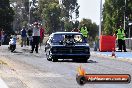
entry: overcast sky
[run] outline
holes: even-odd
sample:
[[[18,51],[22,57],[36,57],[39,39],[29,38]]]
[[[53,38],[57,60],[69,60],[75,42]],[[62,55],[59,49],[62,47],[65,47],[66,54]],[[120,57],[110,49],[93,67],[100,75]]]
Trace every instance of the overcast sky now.
[[[100,10],[100,0],[78,0],[78,4],[80,5],[79,12],[79,20],[81,20],[83,18],[87,18],[92,20],[92,22],[96,22],[94,23],[99,24]],[[104,0],[101,1],[104,3]]]

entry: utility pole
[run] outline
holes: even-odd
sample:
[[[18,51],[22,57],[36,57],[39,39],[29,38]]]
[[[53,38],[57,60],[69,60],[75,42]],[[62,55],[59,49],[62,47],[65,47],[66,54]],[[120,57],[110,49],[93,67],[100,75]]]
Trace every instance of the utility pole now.
[[[30,0],[29,1],[29,14],[28,25],[28,30],[30,27],[30,17],[31,19],[30,14],[31,13],[30,6]]]
[[[125,23],[126,20],[126,12],[125,14],[126,10],[126,0],[125,0],[124,11],[124,31],[126,29],[126,25],[125,24],[126,22]]]
[[[100,0],[100,18],[99,31],[99,32],[98,36],[99,35],[98,45],[97,45],[99,49],[100,44],[100,40],[101,32],[102,20],[102,0]]]
[[[102,22],[101,24],[102,20],[102,0],[100,0],[100,18],[99,31],[99,38],[100,40],[101,32],[101,28]]]

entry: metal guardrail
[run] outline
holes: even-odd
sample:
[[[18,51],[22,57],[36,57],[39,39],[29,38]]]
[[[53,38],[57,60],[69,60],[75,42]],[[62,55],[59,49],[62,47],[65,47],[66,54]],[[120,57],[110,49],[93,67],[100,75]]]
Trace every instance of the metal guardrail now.
[[[125,40],[126,44],[126,48],[131,49],[132,51],[132,38],[126,38]]]
[[[125,38],[125,40],[132,40],[132,38]]]

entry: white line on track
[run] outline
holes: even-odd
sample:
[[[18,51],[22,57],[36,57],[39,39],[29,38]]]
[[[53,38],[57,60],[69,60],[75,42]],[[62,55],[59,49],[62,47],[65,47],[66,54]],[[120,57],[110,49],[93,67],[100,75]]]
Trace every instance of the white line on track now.
[[[9,88],[4,81],[0,78],[0,88]]]

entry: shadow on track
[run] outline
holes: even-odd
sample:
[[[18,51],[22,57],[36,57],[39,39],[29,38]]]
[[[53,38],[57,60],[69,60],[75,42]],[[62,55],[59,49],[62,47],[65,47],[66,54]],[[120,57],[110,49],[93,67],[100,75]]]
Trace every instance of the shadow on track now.
[[[96,61],[90,60],[86,60],[88,61],[86,62],[79,60],[66,59],[60,59],[56,62],[64,62],[77,63],[99,63]]]

